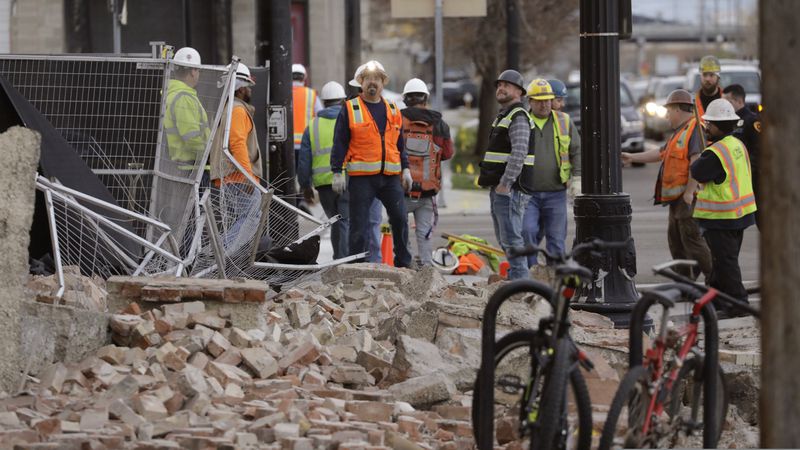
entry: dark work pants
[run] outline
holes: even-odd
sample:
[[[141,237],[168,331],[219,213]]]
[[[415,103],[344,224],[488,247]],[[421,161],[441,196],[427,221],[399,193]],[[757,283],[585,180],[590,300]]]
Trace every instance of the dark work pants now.
[[[679,198],[669,204],[668,227],[667,232],[669,249],[673,259],[691,259],[699,262],[699,270],[686,267],[675,269],[683,275],[695,279],[702,273],[708,281],[712,268],[711,256],[707,242],[702,238],[698,223],[692,216],[692,207]]]
[[[712,267],[708,285],[733,297],[747,302],[747,293],[743,285],[738,258],[743,238],[744,229],[733,230],[703,229],[703,235],[711,252],[712,262]],[[724,309],[726,305],[715,302],[715,307]]]
[[[349,235],[350,255],[367,251],[367,241],[366,237],[369,230],[369,211],[374,199],[378,198],[386,210],[392,230],[394,253],[394,266],[399,267],[409,267],[411,263],[411,256],[408,250],[408,227],[404,196],[399,175],[390,176],[380,175],[354,176],[348,177],[348,190],[350,198],[350,224]]]

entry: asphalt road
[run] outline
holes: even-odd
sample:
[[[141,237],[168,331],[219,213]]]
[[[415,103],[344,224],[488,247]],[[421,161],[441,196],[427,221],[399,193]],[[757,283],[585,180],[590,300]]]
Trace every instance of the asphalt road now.
[[[633,209],[632,229],[637,255],[637,283],[648,283],[665,281],[652,275],[651,266],[671,259],[668,247],[666,234],[667,224],[667,209],[653,204],[653,188],[658,169],[658,164],[650,164],[644,167],[629,167],[623,169],[623,190],[630,194]],[[458,191],[450,190],[445,192],[446,207],[441,209],[436,233],[437,241],[433,246],[445,245],[447,241],[439,236],[444,232],[455,234],[471,234],[485,239],[496,245],[492,221],[489,214],[488,191]],[[747,281],[758,281],[758,231],[754,226],[746,230],[740,257],[743,279]],[[570,205],[568,209],[569,214],[567,246],[571,246],[574,235],[575,226]],[[409,234],[413,241],[413,229]]]

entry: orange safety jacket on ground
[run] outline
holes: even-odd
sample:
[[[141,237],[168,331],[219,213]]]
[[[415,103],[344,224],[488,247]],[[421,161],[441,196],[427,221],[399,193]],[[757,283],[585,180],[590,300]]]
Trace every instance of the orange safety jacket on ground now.
[[[303,134],[309,123],[314,116],[314,110],[317,99],[317,93],[312,89],[305,86],[293,86],[292,90],[293,100],[293,122],[294,144],[297,148],[301,143]]]
[[[346,102],[350,133],[350,139],[346,159],[346,168],[349,176],[357,176],[381,174],[388,175],[397,175],[401,173],[401,157],[397,144],[402,125],[402,117],[396,105],[383,99],[382,100],[386,107],[387,122],[383,136],[380,132],[375,121],[360,96]]]
[[[689,180],[690,161],[688,154],[690,140],[694,133],[697,125],[695,118],[692,118],[687,121],[678,129],[673,134],[661,154],[662,165],[660,198],[655,199],[662,203],[668,203],[681,197],[685,190]]]

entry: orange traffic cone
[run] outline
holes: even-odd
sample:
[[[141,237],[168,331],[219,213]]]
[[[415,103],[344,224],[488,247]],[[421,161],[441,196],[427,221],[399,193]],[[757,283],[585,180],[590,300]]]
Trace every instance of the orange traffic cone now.
[[[394,266],[393,261],[393,242],[391,230],[390,226],[387,224],[382,224],[381,227],[382,238],[381,245],[382,263],[390,266]]]

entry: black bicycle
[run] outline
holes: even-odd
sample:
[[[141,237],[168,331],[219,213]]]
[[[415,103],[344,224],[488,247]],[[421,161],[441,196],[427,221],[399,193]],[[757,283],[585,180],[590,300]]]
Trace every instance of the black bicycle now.
[[[591,370],[593,366],[587,355],[576,346],[569,333],[570,323],[568,317],[571,301],[585,284],[593,279],[592,272],[575,261],[574,256],[584,253],[627,248],[628,242],[606,242],[596,239],[575,246],[570,254],[554,255],[534,245],[514,250],[513,254],[518,256],[542,253],[551,261],[556,262],[555,279],[551,287],[534,280],[517,280],[506,284],[497,290],[489,300],[484,315],[482,339],[482,360],[473,397],[472,419],[476,441],[480,450],[493,448],[495,439],[500,445],[512,440],[517,440],[531,449],[542,450],[575,448],[581,450],[590,448],[592,436],[591,400],[580,367]],[[514,330],[495,343],[496,316],[501,304],[510,298],[523,294],[533,293],[549,301],[553,310],[551,315],[541,319],[536,330]]]

